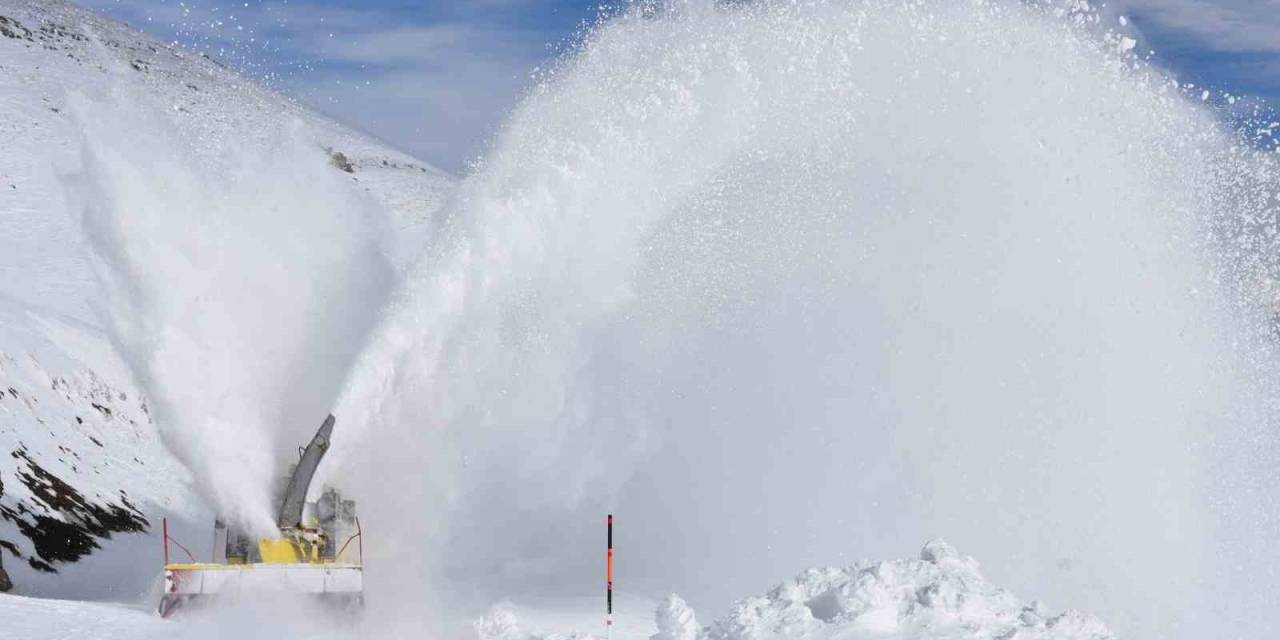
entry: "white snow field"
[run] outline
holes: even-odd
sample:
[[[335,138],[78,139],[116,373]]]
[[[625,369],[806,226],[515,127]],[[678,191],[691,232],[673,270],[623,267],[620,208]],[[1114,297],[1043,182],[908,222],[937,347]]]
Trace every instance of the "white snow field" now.
[[[127,640],[164,637],[174,626],[142,608],[115,604],[36,598],[12,595],[0,596],[0,620],[7,637],[37,640],[68,640],[88,638],[103,640]]]
[[[20,595],[138,601],[151,589],[160,567],[160,519],[170,517],[175,537],[204,555],[212,514],[208,500],[192,490],[198,479],[168,451],[162,437],[182,452],[179,429],[163,434],[156,424],[157,398],[148,397],[135,376],[146,369],[145,352],[131,351],[118,319],[127,302],[111,294],[108,281],[114,229],[126,231],[138,245],[171,249],[178,258],[164,263],[125,253],[132,269],[155,274],[163,286],[194,299],[221,301],[217,283],[179,276],[216,270],[215,262],[235,259],[218,246],[244,241],[211,217],[247,224],[242,234],[278,244],[270,252],[284,259],[293,256],[286,241],[269,235],[269,221],[289,213],[316,218],[316,225],[295,227],[293,234],[320,233],[324,212],[285,211],[265,195],[275,178],[260,165],[261,182],[221,177],[213,166],[245,165],[240,156],[277,150],[271,162],[317,167],[304,177],[315,197],[355,200],[382,230],[379,247],[390,265],[404,264],[427,221],[452,186],[452,177],[307,110],[204,57],[162,44],[136,31],[60,0],[0,0],[0,562]],[[191,350],[180,365],[191,372],[182,382],[220,405],[239,389],[222,386]],[[169,322],[170,333],[189,343],[212,338],[197,327]],[[256,303],[282,324],[291,319],[264,300]],[[121,176],[142,169],[155,181],[130,183]],[[235,375],[255,385],[251,359]],[[298,430],[314,429],[320,418],[297,418]],[[170,319],[157,314],[146,325],[153,329]],[[246,269],[263,269],[263,262],[245,260]],[[297,265],[299,270],[317,269],[314,261]],[[190,211],[208,206],[204,220]],[[107,236],[92,242],[90,228]]]

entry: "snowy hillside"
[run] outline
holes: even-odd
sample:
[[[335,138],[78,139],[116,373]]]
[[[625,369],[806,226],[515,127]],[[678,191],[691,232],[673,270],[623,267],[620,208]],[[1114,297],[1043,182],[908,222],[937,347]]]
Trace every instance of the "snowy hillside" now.
[[[1053,614],[1040,602],[1023,603],[1010,593],[987,582],[974,559],[960,554],[944,541],[929,542],[917,558],[860,564],[845,568],[811,569],[759,596],[738,601],[727,615],[704,627],[699,624],[695,613],[679,596],[671,595],[657,607],[654,621],[658,632],[650,640],[873,640],[881,638],[935,640],[964,639],[1039,640],[1111,640],[1115,637],[1096,617],[1076,610]],[[480,640],[558,640],[591,637],[584,633],[549,632],[545,626],[527,621],[522,612],[507,606],[497,606],[474,625]]]
[[[176,537],[204,541],[211,514],[192,491],[190,473],[164,448],[147,399],[139,390],[106,327],[102,287],[76,205],[73,185],[93,119],[83,116],[115,117],[97,107],[110,103],[165,113],[171,129],[214,154],[271,143],[271,136],[288,129],[329,159],[333,176],[365,194],[387,218],[386,254],[393,265],[405,262],[423,224],[442,203],[454,180],[442,172],[315,114],[221,66],[217,61],[160,43],[125,26],[58,0],[0,0],[0,234],[0,563],[19,594],[135,600],[157,575],[160,518],[175,518]],[[145,132],[128,143],[151,143]]]

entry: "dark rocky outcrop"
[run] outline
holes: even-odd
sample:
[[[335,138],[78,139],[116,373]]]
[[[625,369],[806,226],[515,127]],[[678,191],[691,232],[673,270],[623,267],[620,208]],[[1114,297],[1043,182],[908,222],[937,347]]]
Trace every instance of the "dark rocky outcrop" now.
[[[13,586],[12,583],[4,569],[3,564],[3,553],[0,551],[0,594],[11,590]]]
[[[336,168],[347,173],[354,173],[355,171],[354,164],[347,155],[339,151],[329,150],[331,164]]]
[[[16,556],[16,548],[13,544],[1,539],[0,540],[0,594],[11,590],[13,586],[11,581],[4,569],[4,552],[7,550]],[[0,478],[0,497],[4,494],[3,478]]]
[[[0,517],[13,523],[33,544],[36,557],[28,558],[28,564],[39,571],[56,572],[55,563],[74,562],[100,548],[98,538],[110,538],[113,533],[146,531],[150,524],[137,508],[121,495],[118,502],[101,503],[89,499],[61,479],[47,471],[20,448],[10,454],[21,462],[18,478],[31,492],[36,503],[45,513],[22,503],[11,506],[0,505]],[[9,550],[17,556],[16,547]]]
[[[14,39],[31,40],[32,32],[15,19],[0,15],[0,36],[2,36]]]

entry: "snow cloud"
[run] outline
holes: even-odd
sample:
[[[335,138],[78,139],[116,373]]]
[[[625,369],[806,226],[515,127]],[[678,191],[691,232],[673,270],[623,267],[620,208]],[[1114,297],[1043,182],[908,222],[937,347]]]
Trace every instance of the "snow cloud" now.
[[[706,1],[655,19],[640,12],[602,27],[517,110],[483,167],[460,186],[420,264],[357,367],[334,413],[347,428],[330,458],[352,483],[370,531],[377,531],[388,572],[368,582],[408,611],[433,598],[591,593],[599,587],[602,515],[618,515],[619,587],[652,593],[676,589],[698,607],[722,608],[747,585],[769,582],[801,566],[896,555],[904,541],[943,535],[987,560],[1000,583],[1059,605],[1096,610],[1121,632],[1134,637],[1202,637],[1199,627],[1273,608],[1269,581],[1273,504],[1241,497],[1266,495],[1274,462],[1270,414],[1238,379],[1247,368],[1270,371],[1269,358],[1237,365],[1228,345],[1264,329],[1267,315],[1227,323],[1210,277],[1229,276],[1241,289],[1270,291],[1269,251],[1207,258],[1205,222],[1263,218],[1249,193],[1274,193],[1273,175],[1237,152],[1200,100],[1188,101],[1116,44],[1049,26],[1038,15],[964,3],[835,2],[757,4],[725,12]],[[406,560],[388,549],[429,548],[428,557]],[[1232,248],[1254,234],[1222,229]],[[1262,388],[1280,378],[1247,373]]]
[[[68,166],[63,182],[92,249],[94,266],[106,296],[101,309],[111,338],[145,393],[166,444],[194,474],[197,487],[225,519],[264,536],[275,532],[272,488],[284,472],[282,460],[315,429],[314,416],[325,416],[340,382],[391,286],[391,270],[378,248],[381,212],[336,171],[303,123],[247,117],[226,136],[201,135],[165,105],[121,83],[105,96],[72,95],[70,109],[80,136],[78,161]],[[271,132],[257,140],[252,135],[257,129]]]

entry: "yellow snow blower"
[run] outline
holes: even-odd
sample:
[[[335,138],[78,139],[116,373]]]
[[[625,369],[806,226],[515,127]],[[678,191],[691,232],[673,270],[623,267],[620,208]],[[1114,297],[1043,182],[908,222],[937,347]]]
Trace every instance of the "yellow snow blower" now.
[[[307,494],[313,476],[328,447],[335,420],[330,414],[304,450],[286,485],[277,522],[281,537],[253,540],[243,532],[217,519],[214,528],[214,557],[207,563],[197,562],[188,550],[169,536],[167,520],[164,525],[164,594],[159,606],[160,615],[167,618],[182,608],[208,600],[235,599],[243,594],[264,593],[312,594],[339,609],[360,608],[363,603],[362,535],[353,500],[344,500],[336,490],[326,487],[315,502],[307,502]],[[170,542],[187,554],[191,563],[170,563]]]

